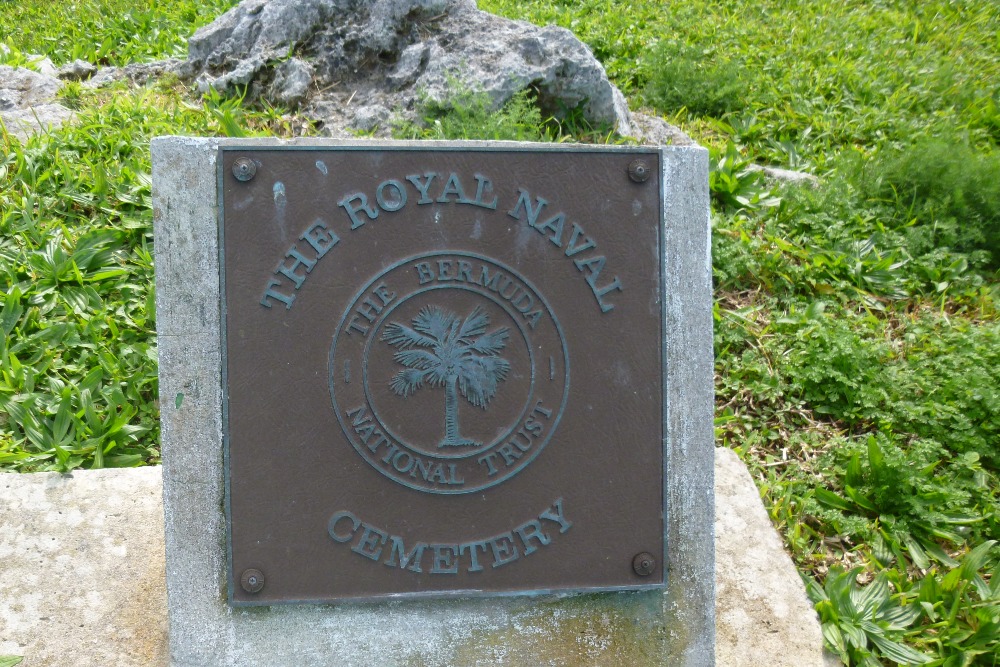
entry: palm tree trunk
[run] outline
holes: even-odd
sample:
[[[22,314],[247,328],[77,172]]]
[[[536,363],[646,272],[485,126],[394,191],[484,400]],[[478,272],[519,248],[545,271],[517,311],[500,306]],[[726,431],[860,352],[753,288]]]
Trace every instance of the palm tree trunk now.
[[[454,446],[462,444],[458,426],[458,407],[457,384],[457,375],[451,375],[446,379],[445,388],[445,437],[441,444],[443,446]]]

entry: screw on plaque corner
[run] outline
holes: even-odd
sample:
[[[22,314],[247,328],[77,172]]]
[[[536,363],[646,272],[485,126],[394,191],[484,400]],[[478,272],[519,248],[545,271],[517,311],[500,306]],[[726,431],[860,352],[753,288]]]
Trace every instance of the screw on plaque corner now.
[[[648,165],[645,161],[637,159],[631,162],[628,166],[628,176],[633,182],[640,183],[647,181],[650,175],[650,169]]]
[[[260,570],[251,568],[243,571],[240,581],[241,587],[248,593],[255,594],[264,588],[264,575]]]
[[[234,176],[238,181],[245,182],[250,180],[255,176],[257,169],[256,165],[252,159],[245,157],[241,157],[234,161],[232,168],[232,172]]]
[[[633,569],[638,576],[648,576],[652,574],[656,568],[656,561],[653,555],[647,552],[638,553],[633,559],[632,564]]]

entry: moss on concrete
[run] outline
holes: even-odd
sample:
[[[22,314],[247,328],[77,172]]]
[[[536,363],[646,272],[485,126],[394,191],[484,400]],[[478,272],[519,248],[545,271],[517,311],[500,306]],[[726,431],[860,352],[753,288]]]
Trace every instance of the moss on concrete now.
[[[661,591],[640,593],[613,593],[585,595],[527,603],[522,610],[511,614],[511,624],[490,631],[482,630],[476,631],[455,649],[452,664],[461,665],[492,664],[524,665],[528,664],[618,667],[637,667],[662,664],[665,653],[666,629],[662,624]]]

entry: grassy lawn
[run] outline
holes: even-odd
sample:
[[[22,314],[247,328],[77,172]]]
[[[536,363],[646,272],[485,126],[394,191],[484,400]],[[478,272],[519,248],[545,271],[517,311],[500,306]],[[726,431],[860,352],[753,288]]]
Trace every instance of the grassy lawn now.
[[[848,664],[996,665],[1000,660],[1000,482],[1000,152],[1000,12],[986,0],[841,0],[678,0],[668,3],[624,3],[608,0],[481,0],[480,7],[510,17],[568,27],[590,45],[632,104],[679,125],[711,150],[718,445],[735,449],[751,469],[766,505],[809,586],[830,646]],[[81,114],[76,124],[22,143],[4,133],[0,145],[0,466],[20,472],[158,463],[158,417],[148,141],[160,133],[290,136],[304,125],[283,109],[253,107],[212,94],[202,97],[168,78],[139,89],[121,85],[95,92],[71,83],[61,100]],[[153,5],[132,0],[90,0],[73,4],[36,0],[2,4],[0,38],[11,50],[0,62],[27,64],[29,53],[43,53],[58,65],[77,58],[114,65],[184,54],[186,36],[234,3],[230,0],[165,0]],[[526,96],[493,113],[470,96],[467,104],[428,128],[400,127],[409,136],[603,140],[602,129],[544,119]],[[776,185],[751,168],[755,164],[809,171],[820,185]]]

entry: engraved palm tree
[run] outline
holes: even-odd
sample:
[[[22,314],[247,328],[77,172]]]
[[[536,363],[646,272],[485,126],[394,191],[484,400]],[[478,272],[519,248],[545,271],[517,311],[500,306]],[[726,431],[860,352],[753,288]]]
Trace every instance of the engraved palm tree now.
[[[459,435],[458,414],[458,393],[473,405],[485,409],[497,392],[498,384],[506,379],[511,364],[497,355],[505,348],[509,333],[506,326],[487,332],[489,317],[478,305],[463,320],[453,312],[434,306],[426,306],[413,318],[411,327],[395,322],[386,325],[382,339],[398,349],[393,358],[405,368],[394,375],[389,384],[393,392],[405,399],[426,384],[445,388],[445,436],[438,447],[477,446],[482,444]]]

